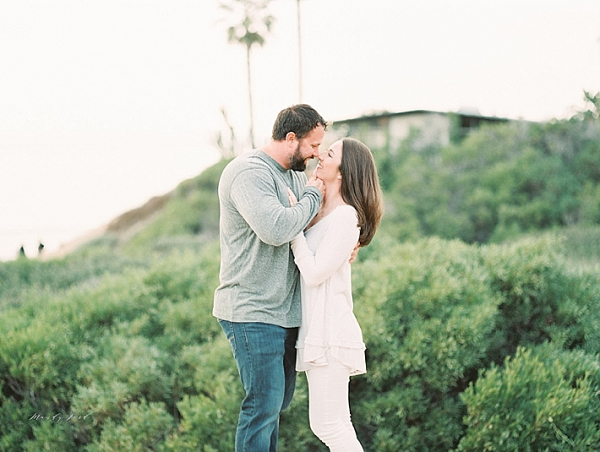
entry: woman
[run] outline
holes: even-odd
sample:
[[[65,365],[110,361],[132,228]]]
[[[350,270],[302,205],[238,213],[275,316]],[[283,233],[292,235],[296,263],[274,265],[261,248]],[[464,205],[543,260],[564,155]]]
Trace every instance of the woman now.
[[[349,452],[363,451],[351,422],[348,398],[349,376],[366,373],[365,348],[360,327],[353,313],[350,256],[357,243],[362,247],[369,244],[379,224],[383,212],[381,195],[376,168],[369,148],[358,140],[344,137],[319,155],[319,163],[314,174],[325,184],[325,196],[321,209],[308,226],[304,234],[299,234],[291,243],[294,258],[302,276],[302,307],[303,317],[297,344],[297,370],[306,372],[309,389],[309,412],[311,429],[332,451]],[[296,202],[290,193],[290,205]]]

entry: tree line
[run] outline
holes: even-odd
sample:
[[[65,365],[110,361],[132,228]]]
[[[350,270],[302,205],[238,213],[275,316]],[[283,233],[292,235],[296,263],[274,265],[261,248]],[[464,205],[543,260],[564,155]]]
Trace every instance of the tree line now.
[[[395,152],[376,151],[379,171],[387,200],[385,222],[386,230],[401,240],[434,235],[448,239],[457,238],[469,243],[497,243],[527,233],[575,225],[596,225],[600,223],[600,122],[598,118],[599,96],[585,93],[589,108],[566,120],[555,120],[544,123],[534,123],[522,121],[503,124],[485,125],[447,146],[416,147],[419,131],[414,131]]]

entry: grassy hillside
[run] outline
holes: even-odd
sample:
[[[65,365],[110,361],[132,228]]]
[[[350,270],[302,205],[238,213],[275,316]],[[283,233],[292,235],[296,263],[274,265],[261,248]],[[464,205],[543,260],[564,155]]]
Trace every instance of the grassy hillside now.
[[[578,119],[524,132],[508,128],[484,130],[451,148],[409,152],[409,142],[394,156],[378,155],[378,165],[388,165],[385,180],[387,210],[383,226],[369,247],[361,250],[353,269],[353,288],[357,315],[367,344],[368,374],[351,379],[351,401],[358,434],[367,451],[575,451],[600,450],[600,233],[593,203],[600,177],[591,159],[582,171],[581,161],[600,149],[594,129]],[[183,182],[174,192],[114,221],[105,235],[66,257],[45,262],[25,259],[0,264],[0,451],[6,451],[232,451],[241,389],[229,346],[211,314],[213,291],[217,284],[219,259],[217,182],[225,162],[220,162],[193,179]],[[308,427],[306,381],[301,374],[293,404],[283,417],[280,434],[282,451],[325,451]],[[572,154],[546,160],[544,147],[534,143],[553,143],[558,130],[562,143],[586,129],[587,136],[571,143]],[[549,166],[544,184],[535,185],[536,165]],[[551,179],[565,169],[572,177]],[[485,240],[467,239],[474,230]],[[487,149],[481,164],[481,145]]]
[[[220,175],[227,161],[223,160],[205,170],[196,177],[182,182],[174,191],[163,196],[154,198],[144,205],[120,216],[109,224],[104,235],[82,246],[76,254],[93,254],[115,252],[121,255],[142,257],[154,254],[167,254],[176,249],[199,249],[218,238],[219,221],[217,187]]]

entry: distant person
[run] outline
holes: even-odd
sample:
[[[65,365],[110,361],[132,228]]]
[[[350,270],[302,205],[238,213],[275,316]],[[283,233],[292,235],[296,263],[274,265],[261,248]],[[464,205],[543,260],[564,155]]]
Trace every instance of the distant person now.
[[[24,246],[21,246],[19,250],[18,257],[21,258],[26,258],[26,255],[25,251]]]
[[[294,392],[296,375],[295,364],[296,353],[295,346],[301,319],[301,307],[299,274],[291,253],[289,242],[302,231],[319,210],[323,197],[323,182],[315,177],[308,180],[304,172],[308,160],[317,157],[327,123],[312,107],[302,104],[283,109],[278,115],[273,127],[271,141],[263,147],[240,155],[228,164],[221,175],[218,191],[220,202],[220,237],[221,251],[220,284],[215,292],[213,314],[218,320],[231,346],[245,392],[241,406],[236,435],[235,450],[256,452],[277,451],[277,445],[280,413],[290,404]],[[299,201],[291,208],[289,204],[288,188]]]
[[[309,413],[311,430],[334,452],[363,452],[351,421],[348,397],[349,376],[366,373],[365,348],[360,327],[353,313],[350,257],[357,242],[363,247],[369,244],[380,222],[383,213],[381,192],[375,164],[369,148],[358,140],[344,137],[319,155],[319,164],[314,174],[325,184],[325,196],[321,208],[304,233],[300,233],[291,243],[295,261],[301,273],[302,322],[297,345],[297,370],[306,372],[309,391]],[[290,192],[290,205],[295,204],[295,194]]]
[[[45,247],[43,243],[39,242],[38,249],[38,256],[41,256],[44,248]]]

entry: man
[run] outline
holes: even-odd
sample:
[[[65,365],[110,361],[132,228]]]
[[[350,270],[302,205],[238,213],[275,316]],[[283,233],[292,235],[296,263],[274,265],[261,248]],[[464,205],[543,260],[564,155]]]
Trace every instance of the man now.
[[[280,413],[290,404],[295,386],[296,339],[301,316],[299,275],[288,242],[304,229],[319,209],[323,198],[323,182],[313,177],[308,182],[304,172],[308,160],[317,157],[327,123],[312,107],[302,104],[283,109],[278,115],[273,128],[271,141],[263,148],[242,154],[227,165],[222,174],[219,184],[221,257],[220,284],[215,293],[213,314],[219,321],[230,343],[246,395],[242,402],[236,434],[236,451],[261,452],[276,451]],[[289,203],[288,186],[299,201],[291,208]]]

